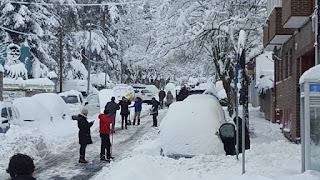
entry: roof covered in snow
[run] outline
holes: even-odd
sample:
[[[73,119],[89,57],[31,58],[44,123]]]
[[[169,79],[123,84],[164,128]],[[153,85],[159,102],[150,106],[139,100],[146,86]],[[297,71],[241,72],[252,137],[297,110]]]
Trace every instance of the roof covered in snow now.
[[[303,74],[300,78],[299,83],[301,84],[305,82],[306,81],[314,81],[319,82],[320,80],[320,65],[316,65],[318,66],[315,66],[311,68],[305,72]]]

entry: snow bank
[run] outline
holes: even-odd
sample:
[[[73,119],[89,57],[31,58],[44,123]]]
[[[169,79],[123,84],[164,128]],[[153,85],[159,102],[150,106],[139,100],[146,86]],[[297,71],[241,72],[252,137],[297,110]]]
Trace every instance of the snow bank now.
[[[303,73],[303,74],[300,78],[299,83],[302,84],[306,81],[309,80],[311,80],[319,82],[320,80],[320,65],[317,65],[313,67]]]
[[[173,103],[170,107],[166,116],[161,124],[160,145],[166,155],[178,154],[187,155],[216,154],[225,154],[222,143],[218,136],[214,134],[219,131],[218,130],[222,122],[225,121],[222,109],[219,103],[215,98],[209,95],[193,95],[188,97],[185,101]]]

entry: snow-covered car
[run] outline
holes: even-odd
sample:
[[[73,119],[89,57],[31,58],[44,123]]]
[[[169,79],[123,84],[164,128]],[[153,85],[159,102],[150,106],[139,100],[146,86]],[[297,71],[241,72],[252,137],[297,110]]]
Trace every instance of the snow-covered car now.
[[[39,102],[33,98],[31,97],[21,97],[23,98],[18,98],[13,101],[13,104],[17,109],[20,115],[20,119],[23,121],[42,122],[46,122],[54,120],[49,110]]]
[[[88,116],[92,116],[99,113],[102,113],[107,102],[108,102],[112,99],[110,98],[116,95],[112,89],[104,89],[100,91],[96,94],[92,94],[87,97],[84,103],[83,108],[89,109],[88,110]]]
[[[69,111],[72,115],[76,115],[80,113],[81,111],[84,100],[82,93],[78,92],[80,91],[73,90],[69,90],[71,91],[64,92],[59,94],[60,97],[64,100],[67,105],[69,109]]]
[[[184,157],[192,157],[196,155],[221,154],[225,154],[224,146],[219,137],[219,129],[222,124],[226,122],[224,112],[217,98],[210,95],[203,94],[199,95],[193,95],[188,97],[183,101],[173,103],[170,107],[160,126],[160,140],[161,154],[167,156],[175,158]]]
[[[155,94],[147,89],[138,89],[134,90],[135,92],[135,97],[138,97],[142,99],[142,102],[147,103],[151,103],[153,97],[155,97]]]
[[[134,99],[134,90],[132,86],[124,84],[118,84],[114,87],[113,88],[114,94],[117,101],[119,101],[123,98],[121,97],[125,97],[131,101]]]
[[[11,121],[19,121],[20,119],[20,115],[17,109],[12,103],[8,102],[0,102],[1,115],[0,120],[0,133],[6,133],[10,126]]]
[[[42,94],[37,94],[31,97],[32,98],[38,102],[44,107],[46,108],[51,115],[53,121],[67,119],[69,116],[68,108],[66,104],[62,98],[57,94],[53,93],[40,93]]]
[[[82,93],[84,95],[82,96],[87,96],[87,85],[88,81],[86,80],[75,79],[71,80],[67,80],[63,81],[63,87],[62,85],[63,91],[63,92],[72,90],[76,90]],[[96,93],[99,91],[90,84],[90,94],[92,93]]]

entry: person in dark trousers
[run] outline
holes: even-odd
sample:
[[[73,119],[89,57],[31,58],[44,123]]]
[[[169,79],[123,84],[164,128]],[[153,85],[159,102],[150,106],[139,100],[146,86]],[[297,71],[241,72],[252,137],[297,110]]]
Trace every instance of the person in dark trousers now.
[[[105,160],[109,162],[110,162],[111,157],[111,153],[110,149],[111,145],[110,140],[110,124],[112,124],[115,120],[115,119],[112,115],[108,109],[104,111],[104,114],[100,114],[99,116],[100,122],[100,131],[99,129],[101,140],[101,147],[100,156],[100,160]],[[107,149],[107,154],[105,154],[105,152]],[[106,158],[105,156],[107,156],[107,160]]]
[[[164,90],[161,90],[159,93],[159,100],[161,110],[163,107],[164,99],[166,96],[166,94]]]
[[[153,96],[152,101],[152,113],[151,113],[153,116],[153,127],[157,127],[157,119],[158,113],[159,103]]]
[[[120,109],[120,106],[116,103],[115,102],[115,97],[112,97],[110,102],[107,103],[105,107],[105,110],[109,110],[110,114],[116,119],[116,111]],[[115,124],[115,120],[112,124],[112,133],[116,132],[114,130]]]
[[[89,162],[85,160],[85,153],[86,147],[88,144],[92,144],[91,134],[90,129],[94,122],[88,122],[87,119],[88,110],[87,109],[83,109],[81,113],[81,114],[78,115],[78,121],[79,135],[80,153],[79,163],[87,163]]]
[[[238,117],[239,122],[239,126],[237,128],[237,132],[239,136],[239,143],[237,144],[239,144],[238,148],[239,146],[239,151],[237,152],[242,153],[242,118]],[[246,151],[248,149],[250,149],[250,140],[249,133],[247,125],[245,125],[245,147]],[[237,126],[236,122],[236,118],[235,116],[233,120],[235,124]]]
[[[33,176],[32,178],[35,168],[35,166],[33,161],[28,155],[22,154],[15,154],[17,155],[13,155],[10,159],[8,167],[6,171],[10,176],[12,180],[36,180]]]
[[[137,123],[137,125],[140,125],[140,118],[142,107],[142,102],[141,98],[137,97],[135,100],[135,102],[133,106],[135,109],[133,124],[134,126],[136,121],[137,120],[138,120]]]
[[[122,118],[122,122],[121,127],[123,129],[124,122],[125,124],[125,129],[127,129],[128,121],[127,123],[128,119],[128,116],[130,112],[129,111],[129,105],[132,103],[124,97],[121,98],[123,99],[119,102],[120,108],[121,106],[121,110],[120,114]]]

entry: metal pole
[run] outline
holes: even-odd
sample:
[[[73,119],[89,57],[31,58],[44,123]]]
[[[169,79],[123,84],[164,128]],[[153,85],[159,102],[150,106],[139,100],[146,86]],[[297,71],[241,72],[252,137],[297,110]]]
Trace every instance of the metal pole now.
[[[90,93],[90,79],[91,63],[91,22],[90,22],[89,37],[89,45],[88,60],[88,78],[87,76],[88,80],[86,81],[88,81],[87,84],[87,95],[91,94]]]
[[[243,104],[242,108],[243,113],[242,126],[242,174],[246,173],[245,172],[245,132],[246,116],[246,106],[244,101]],[[245,69],[242,69],[243,75],[242,85],[243,93],[243,97],[245,94],[244,95],[245,84],[245,77],[246,79]]]
[[[319,23],[318,20],[319,20],[318,15],[319,14],[318,9],[319,11],[318,7],[319,8],[318,4],[318,0],[316,0],[315,3],[315,24],[314,22],[315,28],[315,41],[314,45],[315,49],[315,65],[318,65],[319,63],[319,57],[318,42],[318,28],[319,30],[318,23]]]
[[[310,92],[309,88],[309,84],[308,82],[304,84],[305,88],[305,105],[304,109],[305,117],[304,122],[305,122],[304,126],[305,130],[305,137],[304,135],[305,141],[305,171],[310,170],[311,163],[310,160],[311,154],[310,145],[311,141],[310,132],[310,96],[309,92]]]
[[[236,116],[236,125],[237,129],[236,138],[236,159],[239,160],[239,135],[238,130],[239,124],[238,107],[239,102],[238,97],[238,89],[237,85],[238,81],[238,66],[239,65],[235,64],[235,95],[236,103],[235,107],[236,106],[235,110]]]
[[[305,119],[304,121],[305,115],[304,110],[306,98],[305,100],[305,93],[303,96],[301,92],[300,99],[300,128],[301,146],[301,162],[302,160],[301,169],[302,173],[305,172]],[[305,91],[305,89],[304,84],[300,86],[301,88],[299,89],[303,90],[304,93]]]
[[[63,90],[63,84],[62,86],[63,82],[63,30],[61,25],[60,30],[60,36],[59,40],[60,52],[60,85],[59,89],[61,93]]]

